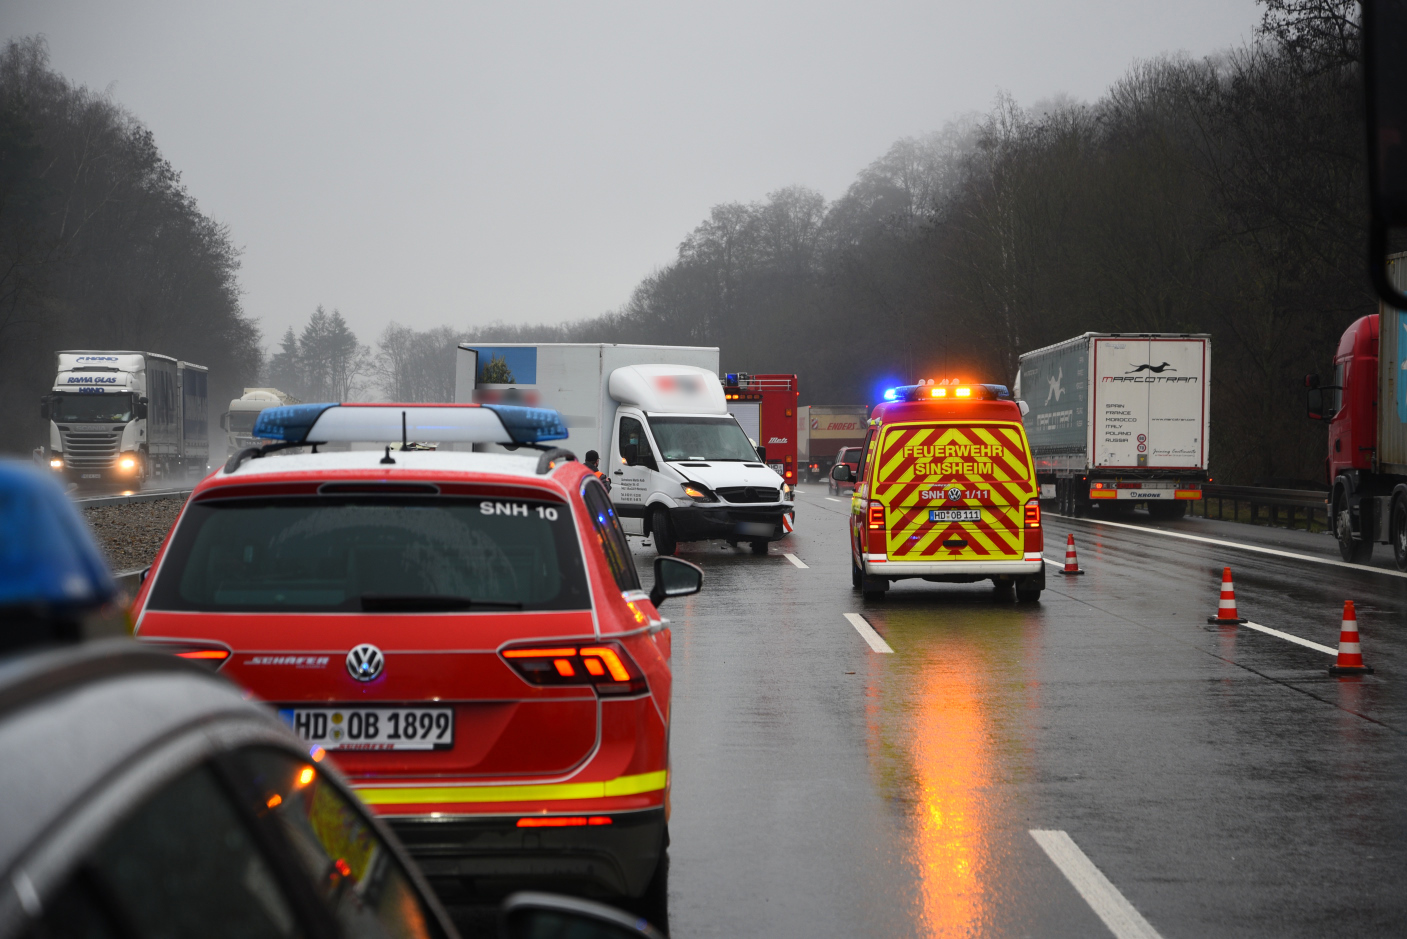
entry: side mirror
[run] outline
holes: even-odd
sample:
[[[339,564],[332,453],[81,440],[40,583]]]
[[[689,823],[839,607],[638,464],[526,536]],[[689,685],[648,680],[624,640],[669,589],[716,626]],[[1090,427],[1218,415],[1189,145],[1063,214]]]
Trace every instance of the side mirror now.
[[[628,466],[635,466],[638,462],[638,445],[634,444],[628,444],[621,447],[621,454]]]
[[[654,561],[655,583],[650,592],[650,600],[658,608],[666,598],[696,594],[701,590],[704,574],[702,568],[690,562],[671,556],[659,556]]]
[[[135,407],[134,412],[137,418],[142,419],[146,419],[148,415],[148,400],[146,396],[142,396],[138,400]]]
[[[854,475],[849,465],[844,463],[836,463],[832,469],[830,475],[833,480],[840,482],[854,482]]]
[[[755,449],[758,455],[759,462],[765,463],[767,458],[766,455],[766,447],[762,445],[757,445]]]
[[[1023,399],[1017,401],[1020,412],[1023,418],[1029,414],[1030,408],[1028,403]]]
[[[1314,386],[1307,391],[1307,409],[1308,417],[1313,420],[1324,420],[1323,390]]]
[[[229,413],[227,412],[220,414],[219,425],[222,430],[228,431],[228,425]]]
[[[572,897],[537,892],[521,892],[509,896],[500,907],[499,932],[501,939],[542,939],[546,937],[570,937],[574,939],[664,939],[663,935],[645,920],[604,904]]]
[[[1390,231],[1407,227],[1407,0],[1366,0],[1362,5],[1361,33],[1367,126],[1367,153],[1370,211],[1369,252],[1369,275],[1380,298],[1389,305],[1401,309],[1407,308],[1407,298],[1389,273],[1387,258]]]

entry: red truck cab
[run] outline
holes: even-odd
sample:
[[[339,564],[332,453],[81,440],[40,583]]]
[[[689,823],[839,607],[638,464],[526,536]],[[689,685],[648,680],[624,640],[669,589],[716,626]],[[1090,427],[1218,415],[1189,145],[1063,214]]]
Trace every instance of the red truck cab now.
[[[1379,316],[1375,314],[1359,318],[1342,335],[1335,357],[1332,384],[1325,388],[1326,417],[1329,421],[1326,483],[1332,488],[1341,475],[1358,471],[1372,471],[1376,441],[1376,421],[1378,370]]]

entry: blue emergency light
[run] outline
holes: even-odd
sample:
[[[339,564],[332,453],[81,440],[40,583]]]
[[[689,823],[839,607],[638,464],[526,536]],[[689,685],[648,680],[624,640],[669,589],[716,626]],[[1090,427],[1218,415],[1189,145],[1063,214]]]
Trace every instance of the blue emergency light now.
[[[965,384],[956,382],[949,384],[935,384],[931,382],[921,382],[917,384],[898,386],[886,390],[883,395],[883,400],[891,402],[900,402],[968,400],[996,400],[1011,399],[1009,390],[1006,385],[992,384]]]
[[[0,610],[18,608],[64,616],[95,608],[115,597],[116,588],[103,557],[70,499],[49,475],[16,461],[0,461]]]
[[[568,430],[557,410],[502,404],[465,405],[443,404],[353,404],[323,403],[272,407],[260,412],[251,436],[294,446],[309,443],[410,441],[429,441],[447,443],[495,443],[509,445],[532,445],[568,437]]]

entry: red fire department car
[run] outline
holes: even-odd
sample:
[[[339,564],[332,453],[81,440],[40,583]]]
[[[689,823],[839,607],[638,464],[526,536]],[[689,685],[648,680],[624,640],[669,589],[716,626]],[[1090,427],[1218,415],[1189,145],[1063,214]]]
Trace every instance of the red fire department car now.
[[[329,750],[362,799],[389,823],[437,886],[489,892],[545,879],[589,892],[640,897],[657,877],[667,843],[670,632],[655,608],[666,597],[697,592],[701,570],[673,557],[656,558],[654,590],[643,592],[626,541],[601,483],[567,452],[542,445],[567,433],[555,411],[499,405],[319,405],[272,408],[262,413],[254,436],[280,442],[243,451],[195,488],[134,602],[137,637],[210,664],[275,707],[312,750]],[[522,446],[521,454],[431,451],[414,440],[451,444],[486,442]],[[331,452],[318,446],[392,440],[399,446]],[[301,445],[312,452],[289,455],[273,452]]]
[[[922,383],[890,390],[873,412],[858,474],[841,462],[831,472],[838,482],[854,481],[850,535],[853,585],[869,599],[881,598],[894,580],[913,578],[943,582],[993,581],[998,598],[1037,601],[1045,584],[1039,491],[1019,407],[1002,385]]]

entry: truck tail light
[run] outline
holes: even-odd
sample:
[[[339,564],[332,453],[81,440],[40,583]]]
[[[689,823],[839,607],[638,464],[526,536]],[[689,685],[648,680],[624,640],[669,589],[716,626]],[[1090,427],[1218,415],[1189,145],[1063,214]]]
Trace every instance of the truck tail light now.
[[[870,501],[868,509],[868,526],[870,530],[875,530],[882,531],[885,527],[885,507],[881,503],[874,501]]]
[[[1037,529],[1041,528],[1041,510],[1038,500],[1032,500],[1025,504],[1024,511],[1024,527],[1028,529]]]
[[[638,667],[618,643],[610,642],[585,645],[517,646],[503,649],[500,654],[511,668],[526,681],[535,685],[591,685],[602,696],[636,694],[646,691],[648,687]]]

